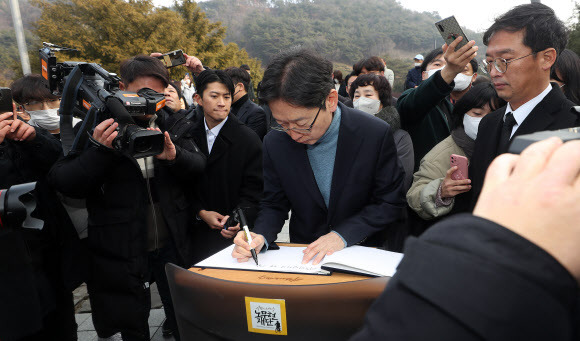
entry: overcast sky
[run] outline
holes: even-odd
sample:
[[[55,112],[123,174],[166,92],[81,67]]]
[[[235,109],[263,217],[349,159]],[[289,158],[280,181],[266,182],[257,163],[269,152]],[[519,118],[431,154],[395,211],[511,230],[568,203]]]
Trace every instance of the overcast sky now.
[[[463,26],[476,31],[483,31],[490,26],[494,18],[515,6],[521,4],[530,3],[530,0],[397,0],[404,7],[416,11],[426,11],[430,12],[437,11],[444,18],[453,15],[457,18],[458,22]],[[574,10],[574,0],[542,0],[541,2],[553,8],[560,19],[569,24],[570,20],[573,16]],[[156,5],[169,6],[173,4],[174,0],[152,0]],[[359,0],[352,0],[355,1],[363,1]]]

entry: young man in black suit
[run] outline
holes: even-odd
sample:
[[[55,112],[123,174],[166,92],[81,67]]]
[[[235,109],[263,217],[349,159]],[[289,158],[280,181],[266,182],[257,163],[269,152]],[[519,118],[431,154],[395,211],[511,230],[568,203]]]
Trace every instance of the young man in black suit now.
[[[570,108],[575,105],[565,97],[557,84],[550,84],[550,70],[560,52],[564,49],[567,43],[567,31],[564,25],[556,16],[552,9],[540,3],[533,3],[515,7],[500,17],[484,34],[484,43],[488,46],[484,63],[499,96],[508,102],[507,106],[487,115],[480,123],[479,130],[469,171],[472,182],[472,207],[475,203],[481,190],[485,173],[490,163],[497,155],[507,152],[511,140],[516,136],[546,130],[552,130],[573,127],[578,117]]]
[[[264,109],[252,102],[249,97],[248,91],[251,79],[247,71],[240,68],[231,67],[224,70],[230,77],[234,85],[234,89],[233,102],[231,108],[231,113],[235,115],[240,121],[252,129],[260,138],[262,141],[267,131],[267,118]]]
[[[223,70],[204,70],[197,78],[197,92],[194,98],[203,111],[204,117],[196,122],[193,131],[194,139],[207,158],[206,170],[196,181],[196,198],[193,203],[194,211],[198,218],[194,233],[194,261],[199,261],[232,244],[231,239],[240,228],[239,224],[225,225],[234,208],[242,207],[251,225],[255,217],[263,186],[262,179],[262,144],[259,138],[253,131],[238,120],[230,111],[234,89],[234,85],[231,79]]]
[[[274,120],[277,124],[264,140],[264,198],[261,203],[259,216],[255,222],[253,245],[258,251],[274,241],[291,209],[290,240],[297,243],[309,243],[303,261],[319,263],[324,256],[360,242],[383,244],[386,226],[400,217],[404,204],[403,182],[404,172],[397,154],[392,131],[387,123],[371,115],[347,107],[338,101],[338,95],[331,78],[333,67],[331,62],[308,50],[292,49],[276,56],[265,72],[260,89],[260,99],[268,103]],[[248,244],[242,232],[235,239],[236,246],[233,256],[242,261],[251,257]]]

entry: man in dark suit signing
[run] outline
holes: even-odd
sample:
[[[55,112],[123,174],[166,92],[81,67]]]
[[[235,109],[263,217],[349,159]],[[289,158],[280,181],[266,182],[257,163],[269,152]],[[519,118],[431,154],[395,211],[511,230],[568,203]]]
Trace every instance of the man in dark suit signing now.
[[[196,179],[196,194],[193,206],[194,212],[198,217],[194,233],[194,262],[201,260],[226,247],[231,244],[231,239],[240,228],[239,225],[226,226],[228,219],[234,209],[238,207],[243,208],[251,225],[254,221],[263,186],[262,179],[262,144],[257,135],[249,128],[240,122],[230,111],[234,89],[231,78],[222,70],[205,70],[198,75],[196,85],[198,90],[194,98],[203,111],[203,117],[196,121],[192,130],[194,139],[203,153],[208,157],[204,173]]]
[[[379,236],[388,224],[398,219],[404,206],[403,181],[404,173],[396,152],[392,131],[387,123],[363,112],[349,108],[339,102],[331,77],[333,69],[332,63],[309,50],[291,49],[276,56],[266,70],[261,84],[260,99],[268,103],[273,115],[272,123],[278,123],[266,137],[263,144],[264,180],[264,196],[260,204],[260,211],[254,227],[252,247],[259,251],[273,242],[288,216],[288,211],[292,210],[289,231],[291,242],[311,244],[305,250],[303,262],[318,264],[324,256],[360,242],[382,244]],[[251,257],[250,248],[242,232],[238,234],[234,241],[237,245],[232,255],[240,261],[244,261]]]
[[[507,106],[499,109],[483,118],[480,123],[469,172],[472,182],[472,207],[475,203],[481,190],[485,173],[492,160],[498,155],[507,152],[511,140],[516,136],[546,130],[554,130],[575,126],[577,115],[571,112],[572,102],[568,100],[556,84],[550,84],[550,70],[560,52],[564,49],[567,43],[567,32],[565,26],[556,16],[553,10],[547,6],[539,3],[533,3],[515,7],[497,19],[484,35],[484,43],[488,46],[484,63],[499,96],[508,102]]]
[[[233,101],[231,111],[239,120],[253,130],[260,138],[262,141],[267,131],[267,120],[265,112],[262,108],[250,100],[248,93],[251,79],[249,73],[243,69],[234,67],[230,67],[224,70],[231,78],[234,84],[234,90]]]

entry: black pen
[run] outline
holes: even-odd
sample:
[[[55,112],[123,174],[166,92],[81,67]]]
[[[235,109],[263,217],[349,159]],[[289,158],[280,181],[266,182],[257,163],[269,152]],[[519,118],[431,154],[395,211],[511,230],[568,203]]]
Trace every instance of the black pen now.
[[[251,235],[247,225],[246,217],[241,208],[237,209],[240,222],[242,226],[246,235],[248,243],[249,244],[251,245],[252,241]],[[258,261],[257,254],[254,248],[251,248],[251,253],[256,265],[258,265]]]

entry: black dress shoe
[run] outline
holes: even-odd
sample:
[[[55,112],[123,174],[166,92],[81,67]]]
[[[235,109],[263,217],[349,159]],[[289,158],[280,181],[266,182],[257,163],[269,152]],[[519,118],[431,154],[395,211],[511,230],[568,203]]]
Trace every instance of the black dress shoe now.
[[[171,336],[173,333],[173,331],[170,325],[169,326],[169,322],[166,318],[162,325],[162,335],[165,336]]]

